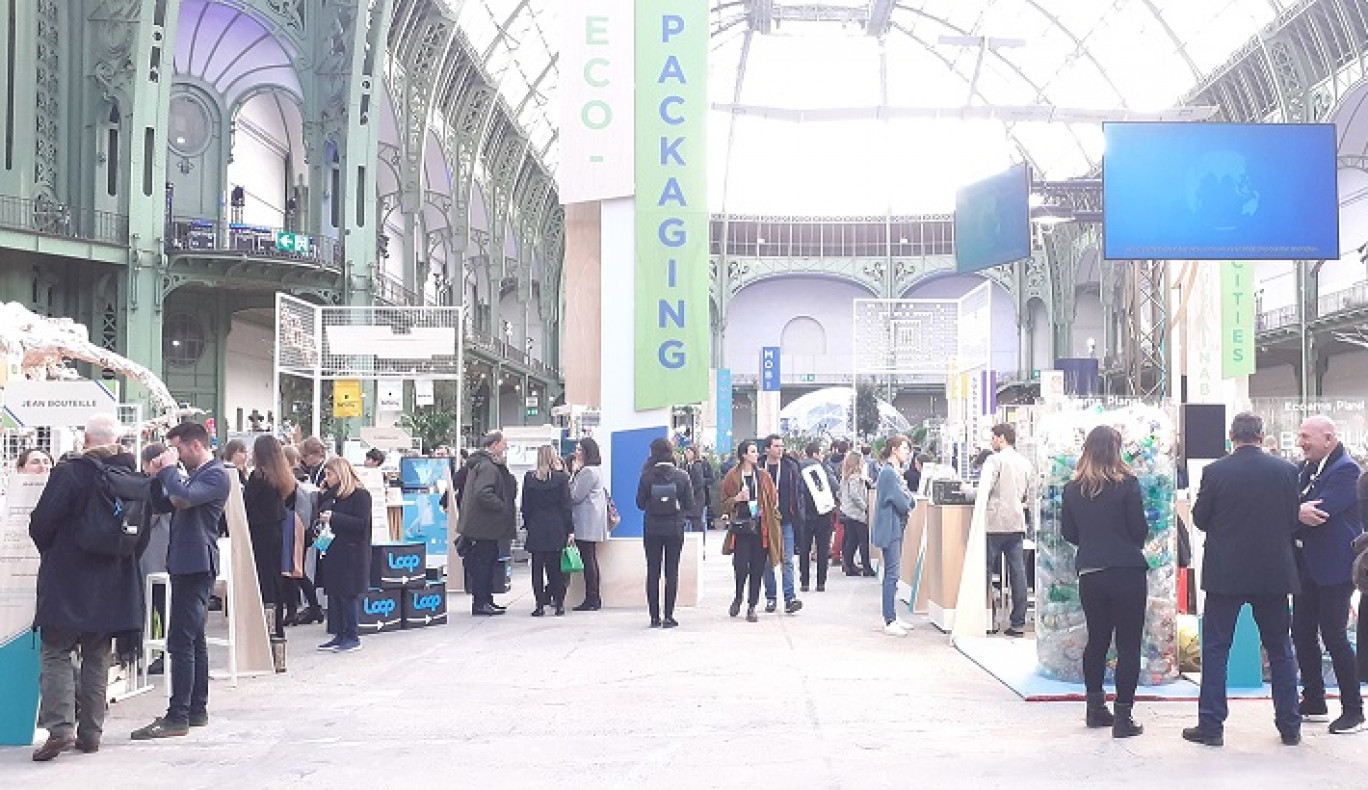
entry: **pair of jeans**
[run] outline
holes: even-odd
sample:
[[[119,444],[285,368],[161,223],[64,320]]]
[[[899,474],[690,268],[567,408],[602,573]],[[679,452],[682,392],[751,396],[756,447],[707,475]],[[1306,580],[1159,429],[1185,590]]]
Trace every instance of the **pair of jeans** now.
[[[340,595],[328,594],[329,610],[336,608],[338,612],[337,619],[338,631],[336,635],[339,642],[345,644],[359,641],[359,619],[360,595]]]
[[[576,540],[576,545],[579,549],[584,566],[585,599],[584,603],[597,606],[601,605],[600,582],[600,570],[597,558],[597,542]]]
[[[660,599],[660,578],[663,571],[665,577],[664,592],[664,617],[669,618],[673,616],[677,596],[679,564],[684,540],[683,535],[658,535],[646,534],[643,540],[647,563],[646,594],[650,616],[653,621],[661,618]]]
[[[904,539],[900,534],[889,546],[882,548],[882,612],[885,623],[890,624],[897,620],[896,605],[896,594],[898,587],[900,573],[901,557]]]
[[[734,539],[732,559],[735,579],[735,601],[741,601],[746,591],[746,586],[749,582],[749,594],[746,599],[749,607],[754,608],[757,604],[760,596],[761,582],[765,569],[769,567],[769,553],[764,546],[760,535],[737,534]]]
[[[469,551],[464,559],[464,566],[468,575],[469,587],[473,608],[494,604],[493,583],[495,570],[498,563],[499,548],[497,540],[471,539]]]
[[[1300,672],[1304,696],[1307,700],[1322,701],[1326,698],[1322,664],[1322,640],[1331,657],[1342,706],[1347,711],[1362,711],[1363,706],[1355,655],[1347,636],[1347,625],[1353,588],[1352,581],[1334,585],[1319,585],[1303,570],[1301,577],[1301,593],[1293,596],[1291,631]]]
[[[1202,671],[1199,698],[1199,729],[1209,733],[1221,734],[1228,711],[1226,687],[1229,655],[1240,610],[1245,603],[1249,604],[1270,664],[1272,692],[1277,730],[1285,736],[1299,734],[1301,720],[1298,710],[1296,662],[1293,657],[1289,628],[1290,620],[1287,595],[1232,595],[1207,592],[1201,632],[1202,648]]]
[[[208,600],[215,582],[215,575],[209,571],[200,573],[171,575],[171,602],[167,633],[167,648],[171,658],[171,696],[165,719],[169,722],[183,724],[188,723],[190,715],[207,713],[209,686],[209,662],[205,634]]]
[[[781,566],[782,586],[785,602],[795,599],[794,569],[793,565],[795,542],[794,524],[784,521],[781,526],[782,536]],[[773,567],[767,565],[764,572],[763,581],[765,596],[770,601],[776,601],[776,580]]]
[[[810,557],[815,545],[816,561],[816,581],[819,586],[824,586],[827,579],[831,548],[831,541],[833,528],[830,513],[807,520],[798,552],[800,564],[800,582],[802,586],[808,586],[810,578]]]
[[[1005,555],[1012,602],[1010,617],[1010,626],[1019,629],[1024,628],[1028,601],[1027,580],[1023,549],[1024,533],[987,533],[987,560],[989,581],[998,566],[1000,557]]]
[[[844,517],[842,521],[844,529],[842,550],[843,562],[843,569],[848,573],[855,571],[871,572],[872,568],[870,559],[869,528],[867,523]],[[862,564],[857,567],[854,562],[857,550]]]
[[[565,577],[561,570],[562,551],[531,551],[531,580],[537,607],[549,605],[563,606],[566,588]]]
[[[1083,668],[1086,690],[1091,693],[1103,693],[1107,654],[1114,638],[1117,652],[1117,661],[1115,673],[1116,699],[1117,704],[1133,704],[1140,670],[1141,649],[1147,602],[1147,568],[1103,568],[1079,575],[1079,593],[1088,631],[1088,641],[1083,654]]]
[[[108,669],[112,661],[111,634],[82,633],[66,629],[43,626],[40,630],[41,645],[40,702],[38,725],[54,737],[68,737],[76,733],[84,741],[98,742],[101,736],[107,708]],[[74,654],[79,654],[79,669],[73,671]]]

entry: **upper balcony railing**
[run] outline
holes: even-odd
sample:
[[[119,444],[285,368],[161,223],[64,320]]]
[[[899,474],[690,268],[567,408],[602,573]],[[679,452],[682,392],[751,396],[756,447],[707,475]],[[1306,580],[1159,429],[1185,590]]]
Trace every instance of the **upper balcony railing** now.
[[[559,378],[559,372],[542,361],[531,356],[514,345],[506,342],[480,330],[467,330],[467,338],[472,345],[490,355],[522,366],[536,373],[552,378]]]
[[[1269,311],[1258,313],[1256,317],[1256,331],[1267,331],[1292,325],[1298,322],[1297,308],[1295,305],[1277,308]]]
[[[165,242],[167,253],[233,254],[274,260],[311,262],[332,270],[341,271],[344,263],[342,242],[326,236],[316,236],[284,228],[183,217],[177,217],[168,223]]]
[[[123,246],[128,243],[128,216],[104,211],[74,209],[67,205],[42,198],[36,199],[0,196],[0,227],[55,237]]]
[[[1317,309],[1317,317],[1324,317],[1340,311],[1355,308],[1368,307],[1368,282],[1359,282],[1351,287],[1324,294],[1318,298]]]

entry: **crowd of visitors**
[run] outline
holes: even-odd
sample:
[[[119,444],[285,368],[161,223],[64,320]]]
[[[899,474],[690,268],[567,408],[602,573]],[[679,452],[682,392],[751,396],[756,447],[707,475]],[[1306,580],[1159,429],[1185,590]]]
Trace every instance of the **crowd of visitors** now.
[[[360,649],[359,600],[369,586],[372,498],[351,464],[314,436],[291,446],[268,434],[226,444],[216,458],[204,425],[182,422],[135,458],[123,448],[124,426],[105,413],[89,419],[82,449],[57,461],[43,450],[27,449],[16,460],[17,473],[50,476],[29,528],[41,556],[35,622],[42,646],[40,726],[50,733],[33,760],[49,761],[68,749],[97,752],[103,732],[105,680],[112,661],[132,661],[142,641],[144,577],[168,573],[171,596],[149,602],[164,625],[172,675],[167,713],[131,734],[135,741],[178,736],[209,723],[205,621],[218,569],[232,474],[240,481],[260,591],[278,639],[288,626],[326,620],[331,638],[318,649],[345,653]],[[1367,479],[1339,441],[1333,421],[1314,415],[1302,424],[1298,440],[1304,459],[1298,468],[1265,452],[1262,419],[1242,412],[1229,425],[1233,452],[1204,469],[1191,518],[1205,532],[1203,662],[1198,724],[1182,732],[1188,741],[1221,746],[1226,715],[1226,668],[1239,609],[1251,605],[1272,675],[1275,722],[1285,744],[1298,744],[1302,722],[1328,719],[1321,645],[1330,655],[1342,710],[1328,731],[1352,733],[1365,727],[1355,654],[1346,632]],[[686,531],[718,528],[735,574],[729,616],[755,623],[763,591],[766,611],[796,615],[804,608],[797,592],[825,592],[833,546],[845,576],[875,577],[870,546],[880,550],[882,632],[904,637],[912,625],[896,616],[903,536],[927,460],[904,435],[889,436],[875,459],[872,448],[808,443],[799,457],[772,435],[741,442],[719,472],[693,445],[680,452],[666,437],[654,439],[641,469],[634,504],[642,514],[646,604],[651,628],[674,628]],[[568,549],[584,576],[584,597],[574,612],[602,608],[600,549],[621,517],[606,486],[599,445],[584,436],[565,459],[552,444],[537,448],[535,465],[519,482],[508,469],[506,437],[493,430],[453,469],[454,526],[474,616],[493,617],[508,611],[493,597],[501,546],[524,530],[536,617],[566,615]],[[1061,535],[1078,548],[1075,562],[1089,638],[1082,659],[1086,691],[1085,723],[1121,738],[1144,733],[1133,714],[1147,604],[1146,516],[1139,481],[1123,457],[1121,434],[1101,425],[1090,432],[1062,498]],[[1025,516],[1037,495],[1033,465],[1015,450],[1015,429],[1001,423],[980,466],[977,494],[983,501],[990,577],[1004,559],[1013,601],[1006,636],[1022,636],[1026,627]],[[136,512],[132,543],[119,543],[121,519],[110,532],[106,494],[112,484]],[[1115,710],[1109,710],[1104,683],[1109,657],[1114,654]],[[365,466],[382,466],[387,456],[367,452]],[[327,548],[310,563],[309,547]],[[316,590],[327,593],[326,616]]]

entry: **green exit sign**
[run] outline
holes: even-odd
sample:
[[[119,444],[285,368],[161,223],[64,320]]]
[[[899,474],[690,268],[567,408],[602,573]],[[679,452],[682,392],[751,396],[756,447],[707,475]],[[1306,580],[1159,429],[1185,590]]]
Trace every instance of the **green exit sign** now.
[[[276,250],[282,252],[304,255],[311,254],[313,246],[311,236],[307,235],[282,231],[278,231],[275,235]]]
[[[525,413],[527,417],[534,417],[538,415],[540,409],[534,408],[527,408]]]
[[[803,382],[808,383],[815,382],[816,378],[815,374],[802,374],[801,379]]]

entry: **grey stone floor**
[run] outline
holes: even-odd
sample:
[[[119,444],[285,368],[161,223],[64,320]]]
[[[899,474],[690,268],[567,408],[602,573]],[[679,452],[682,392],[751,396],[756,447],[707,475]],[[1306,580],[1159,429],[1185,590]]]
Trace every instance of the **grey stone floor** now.
[[[757,625],[727,618],[731,565],[714,554],[704,564],[704,605],[679,611],[680,629],[650,631],[643,611],[609,611],[532,619],[526,566],[519,568],[504,618],[472,619],[464,595],[452,595],[449,626],[365,638],[364,650],[348,655],[317,654],[321,626],[292,629],[288,673],[211,687],[211,725],[184,738],[134,744],[126,734],[162,711],[161,690],[113,705],[102,750],[90,756],[71,752],[48,764],[31,763],[29,748],[0,748],[0,788],[274,788],[300,785],[327,788],[408,788],[439,781],[453,787],[533,788],[555,781],[587,787],[1061,787],[1070,785],[1227,788],[1297,786],[1363,788],[1368,781],[1368,734],[1331,737],[1323,724],[1307,725],[1302,747],[1280,746],[1268,701],[1235,701],[1221,750],[1186,744],[1178,732],[1195,721],[1195,702],[1141,704],[1145,735],[1122,742],[1083,727],[1080,703],[1027,703],[962,656],[922,617],[911,636],[899,640],[878,633],[878,581],[835,574],[825,593],[809,593],[799,616],[764,615]]]

